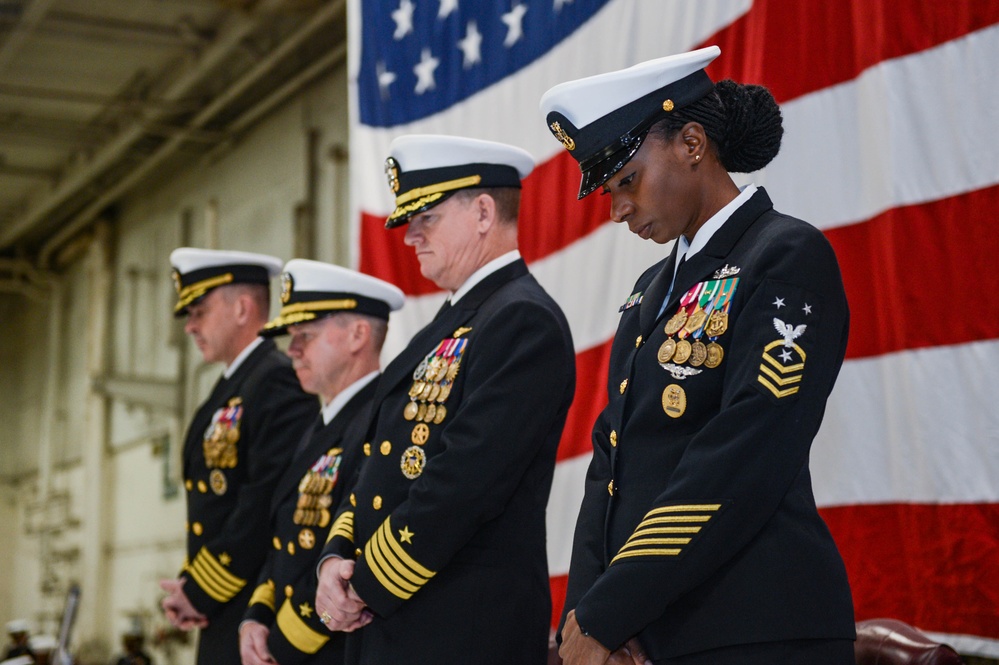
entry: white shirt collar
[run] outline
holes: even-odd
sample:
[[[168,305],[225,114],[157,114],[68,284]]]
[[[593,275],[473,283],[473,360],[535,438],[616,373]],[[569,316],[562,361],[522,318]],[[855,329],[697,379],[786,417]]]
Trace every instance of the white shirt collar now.
[[[674,266],[674,279],[682,257],[691,257],[704,248],[713,236],[731,216],[734,212],[753,196],[758,189],[755,184],[750,184],[741,188],[740,194],[707,220],[697,232],[692,243],[688,242],[687,238],[682,235],[678,238],[677,260]]]
[[[261,337],[257,337],[241,351],[233,361],[227,367],[224,373],[224,378],[226,379],[230,378],[251,353],[265,340]]]
[[[456,303],[475,286],[489,275],[521,258],[520,251],[515,249],[500,256],[484,265],[476,271],[463,283],[459,289],[452,293],[449,299],[452,305]]]
[[[321,411],[324,423],[324,425],[328,425],[345,405],[372,380],[379,375],[380,371],[376,370],[359,379],[336,395],[330,402],[322,407]]]

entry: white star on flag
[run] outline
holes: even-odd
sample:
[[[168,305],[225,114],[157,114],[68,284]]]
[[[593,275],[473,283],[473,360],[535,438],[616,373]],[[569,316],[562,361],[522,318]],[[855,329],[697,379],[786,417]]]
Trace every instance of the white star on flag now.
[[[390,71],[386,70],[384,62],[377,62],[376,68],[378,83],[381,93],[382,98],[386,100],[389,96],[389,86],[396,81],[396,74]]]
[[[563,6],[568,4],[572,4],[574,0],[554,0],[554,9],[556,12],[560,12]]]
[[[481,48],[482,36],[479,32],[475,21],[470,21],[467,26],[466,34],[464,38],[457,43],[464,55],[463,66],[467,69],[473,65],[481,61]]]
[[[426,90],[435,88],[435,84],[434,73],[440,62],[440,60],[431,54],[430,49],[424,48],[421,53],[421,60],[413,69],[418,79],[415,89],[415,94],[423,94]]]
[[[415,6],[411,0],[401,0],[399,8],[391,13],[391,15],[396,24],[396,29],[393,35],[394,40],[400,40],[407,34],[413,31],[413,24],[412,19]]]
[[[524,15],[528,9],[526,5],[522,4],[516,4],[509,13],[503,14],[501,20],[508,26],[508,33],[503,43],[505,47],[510,47],[523,37],[523,30],[522,23]]]
[[[440,2],[437,18],[439,19],[443,19],[450,15],[454,11],[458,9],[458,0],[439,0]]]

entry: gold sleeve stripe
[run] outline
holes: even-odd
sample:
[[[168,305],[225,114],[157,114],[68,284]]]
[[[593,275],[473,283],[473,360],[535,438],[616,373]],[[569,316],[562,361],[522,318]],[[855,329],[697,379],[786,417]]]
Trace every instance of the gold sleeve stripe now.
[[[650,545],[685,545],[691,543],[691,538],[641,538],[635,539],[634,534],[630,540],[622,547],[619,553],[628,549]]]
[[[223,566],[207,548],[202,547],[195,559],[196,564],[199,559],[203,561],[208,568],[219,583],[237,589],[237,591],[245,586],[247,581],[233,574]]]
[[[715,512],[721,508],[721,504],[692,504],[688,505],[679,505],[665,506],[651,510],[646,514],[646,518],[652,517],[661,514],[683,512],[681,513],[702,512]]]
[[[351,511],[346,511],[338,516],[334,522],[327,537],[327,544],[334,536],[341,536],[352,542],[354,541],[354,513]]]
[[[368,550],[366,553],[369,557],[369,565],[381,584],[390,592],[400,598],[408,599],[422,586],[406,579],[394,569],[384,555],[385,547],[379,531],[369,542]]]
[[[251,606],[255,604],[262,604],[272,610],[275,610],[275,588],[273,580],[268,580],[267,582],[258,586],[254,591],[250,599],[249,604]]]
[[[779,390],[766,379],[762,376],[758,376],[759,383],[769,390],[775,397],[780,398],[795,394],[795,393],[799,392],[800,387],[798,386],[782,390]]]
[[[797,374],[784,378],[779,377],[776,373],[772,371],[764,365],[761,364],[759,368],[761,372],[771,379],[775,383],[780,386],[799,382],[802,380],[803,374]]]
[[[428,569],[416,562],[402,547],[395,537],[387,518],[383,523],[379,530],[384,536],[386,541],[389,545],[397,560],[412,570],[425,581],[434,576],[435,572]]]
[[[310,627],[301,619],[292,606],[289,599],[285,600],[277,614],[276,621],[278,628],[289,643],[299,651],[308,654],[315,654],[328,642],[329,637],[318,632]]]
[[[239,593],[243,585],[235,587],[220,583],[207,566],[204,558],[199,556],[189,568],[189,571],[192,577],[202,590],[216,601],[224,603],[229,601]]]
[[[611,564],[625,558],[641,556],[676,556],[680,554],[681,549],[670,549],[650,548],[648,549],[641,549],[631,550],[627,552],[621,552],[612,559]]]
[[[702,527],[698,526],[678,526],[656,527],[651,525],[659,523],[656,517],[651,520],[647,520],[641,523],[636,529],[633,535],[641,533],[642,534],[695,534],[701,531]]]

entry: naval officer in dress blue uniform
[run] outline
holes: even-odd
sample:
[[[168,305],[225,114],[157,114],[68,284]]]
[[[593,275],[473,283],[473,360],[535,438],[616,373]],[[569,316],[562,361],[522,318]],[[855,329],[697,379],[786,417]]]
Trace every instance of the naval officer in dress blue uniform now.
[[[201,351],[206,362],[225,364],[224,374],[191,420],[183,452],[183,474],[187,500],[187,559],[179,578],[160,582],[169,595],[162,602],[169,621],[183,629],[201,628],[198,649],[199,665],[239,664],[238,627],[270,544],[267,522],[259,517],[267,512],[275,485],[291,458],[305,428],[313,421],[317,400],[302,391],[289,360],[272,342],[257,335],[269,318],[269,282],[281,269],[281,261],[274,257],[244,252],[181,248],[170,255],[178,298],[173,313],[187,317],[185,329]]]
[[[567,323],[558,306],[534,279],[517,250],[517,223],[521,181],[534,167],[528,152],[492,142],[442,136],[406,136],[394,140],[385,170],[397,205],[386,222],[389,228],[405,225],[405,242],[414,249],[424,275],[451,295],[445,307],[386,368],[374,398],[374,416],[365,441],[370,443],[357,483],[336,517],[322,566],[316,609],[332,629],[360,629],[347,636],[347,662],[362,665],[397,663],[545,664],[551,611],[546,551],[545,513],[560,435],[574,391],[574,352]]]
[[[242,665],[296,665],[343,662],[344,634],[325,631],[313,606],[317,584],[315,565],[332,526],[332,514],[343,497],[343,488],[353,476],[363,455],[362,441],[379,372],[379,356],[387,333],[389,313],[403,307],[404,295],[395,285],[342,267],[316,261],[293,259],[283,268],[280,314],[265,326],[262,336],[291,335],[288,352],[303,390],[320,397],[321,410],[297,446],[295,456],[279,482],[269,510],[273,546],[262,569],[240,630]]]
[[[600,188],[610,198],[610,217],[644,239],[674,244],[669,255],[644,273],[622,305],[609,365],[608,404],[593,428],[593,455],[574,538],[560,651],[568,665],[621,661],[693,665],[852,664],[854,629],[851,596],[843,562],[815,504],[808,467],[809,450],[845,354],[849,312],[835,255],[821,232],[811,225],[775,211],[766,191],[751,185],[739,190],[728,173],[760,170],[778,154],[782,132],[780,109],[765,87],[711,81],[704,69],[720,52],[716,46],[640,64],[628,69],[561,84],[546,92],[540,104],[549,128],[582,168],[581,198]]]

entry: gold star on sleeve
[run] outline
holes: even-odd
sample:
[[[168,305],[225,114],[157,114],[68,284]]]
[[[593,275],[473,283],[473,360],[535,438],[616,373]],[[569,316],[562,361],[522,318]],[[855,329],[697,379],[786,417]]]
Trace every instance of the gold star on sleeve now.
[[[311,617],[313,611],[310,605],[307,602],[300,605],[299,610],[302,617],[307,618]]]
[[[224,552],[219,556],[219,560],[224,566],[228,566],[231,562],[231,556]]]
[[[412,538],[414,535],[414,533],[408,530],[408,526],[406,526],[401,530],[399,531],[400,535],[400,541],[405,543],[412,544]]]

